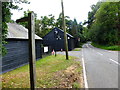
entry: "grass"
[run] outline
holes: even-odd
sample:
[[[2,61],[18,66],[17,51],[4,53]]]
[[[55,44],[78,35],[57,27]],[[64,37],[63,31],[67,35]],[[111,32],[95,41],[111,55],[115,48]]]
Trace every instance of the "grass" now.
[[[80,48],[76,48],[71,51],[80,51],[82,49]]]
[[[100,45],[93,43],[92,44],[92,45],[98,48],[109,50],[118,51],[120,51],[120,46],[118,45],[109,46],[107,45]]]
[[[69,60],[65,60],[65,56],[63,55],[57,55],[57,57],[53,56],[48,56],[36,62],[36,72],[37,80],[36,78],[37,82],[37,88],[51,88],[59,85],[60,82],[54,78],[55,73],[60,71],[64,70],[70,66],[74,64],[75,66],[75,64],[79,65],[79,67],[76,71],[80,72],[81,74],[82,68],[83,67],[81,67],[79,62],[74,60],[76,60],[76,58],[74,57],[69,57]],[[19,68],[12,71],[8,72],[4,74],[2,74],[2,87],[5,88],[28,88],[30,87],[29,78],[29,66],[27,65],[24,66]],[[73,86],[78,87],[78,85],[76,84]]]
[[[78,83],[73,83],[73,88],[79,88],[80,87]]]

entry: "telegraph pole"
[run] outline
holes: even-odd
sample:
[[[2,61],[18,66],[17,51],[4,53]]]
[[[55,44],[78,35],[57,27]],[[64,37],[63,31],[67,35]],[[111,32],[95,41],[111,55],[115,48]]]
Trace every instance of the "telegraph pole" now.
[[[65,25],[66,27],[65,23],[64,12],[63,0],[61,0],[62,12],[62,18],[63,24],[64,36],[64,40],[65,48],[66,56],[66,60],[68,60],[69,59],[68,54],[68,43],[67,39],[66,30]]]

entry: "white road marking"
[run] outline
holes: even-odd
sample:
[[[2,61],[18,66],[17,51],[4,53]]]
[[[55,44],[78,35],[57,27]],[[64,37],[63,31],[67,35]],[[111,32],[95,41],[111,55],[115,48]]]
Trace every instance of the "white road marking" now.
[[[119,63],[116,61],[112,59],[110,59],[111,61],[119,65],[120,65],[120,63]]]
[[[83,70],[83,74],[84,80],[85,88],[88,88],[88,85],[86,72],[84,59],[83,56],[84,58],[83,54],[83,50],[82,52],[82,60]]]
[[[100,55],[104,55],[102,53],[96,52]]]
[[[112,51],[107,51],[110,52],[114,52]]]

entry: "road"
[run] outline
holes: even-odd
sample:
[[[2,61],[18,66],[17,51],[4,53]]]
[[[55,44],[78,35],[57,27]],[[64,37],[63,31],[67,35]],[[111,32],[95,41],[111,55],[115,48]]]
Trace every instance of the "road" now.
[[[118,63],[118,52],[116,51],[105,50],[93,47],[90,43],[87,43],[83,45],[82,50],[83,51],[70,51],[69,54],[71,56],[75,56],[79,58],[80,58],[81,61],[84,62],[83,69],[84,79],[85,83],[88,88],[118,88],[118,66],[120,66],[120,63]],[[58,52],[58,54],[65,54],[65,52]]]
[[[118,52],[116,51],[112,51],[100,49],[94,47],[89,43],[85,44],[84,44],[82,49],[83,57],[85,64],[86,75],[87,79],[88,87],[91,88],[118,88],[118,65],[120,65],[118,62]]]

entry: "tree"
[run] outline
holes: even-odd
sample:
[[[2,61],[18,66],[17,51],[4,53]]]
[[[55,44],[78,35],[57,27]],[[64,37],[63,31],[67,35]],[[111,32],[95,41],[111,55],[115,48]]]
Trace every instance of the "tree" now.
[[[95,15],[98,9],[100,8],[101,2],[99,2],[95,5],[92,5],[91,8],[92,11],[88,12],[88,21],[84,22],[89,24],[88,25],[87,27],[90,28],[95,19]]]
[[[89,41],[90,40],[89,37],[89,33],[88,35],[89,29],[87,27],[83,27],[83,31],[82,34],[83,32],[84,41]]]
[[[40,25],[41,23],[40,32],[41,33],[39,33],[41,37],[43,37],[55,27],[55,18],[52,14],[47,16],[42,16],[40,20],[41,21]]]
[[[36,19],[35,24],[35,34],[36,34],[41,37],[42,35],[41,30],[42,32],[41,27],[41,21],[38,19]]]
[[[89,31],[89,36],[91,37],[92,41],[97,43],[100,44],[109,45],[113,45],[118,44],[118,42],[120,39],[119,39],[120,37],[118,37],[118,33],[119,27],[118,27],[120,24],[119,25],[119,20],[120,16],[117,14],[120,13],[119,8],[120,6],[119,5],[120,3],[112,2],[104,2],[106,3],[102,3],[99,9],[96,13],[95,15],[95,19]]]
[[[71,35],[74,35],[72,36],[77,37],[78,29],[78,24],[76,19],[75,18],[73,22],[72,20],[71,31]]]
[[[62,19],[62,13],[60,13],[58,19],[56,21],[56,25],[55,26],[63,30],[63,29],[62,25],[63,27]],[[69,16],[65,16],[66,29],[66,30],[68,33],[71,27],[71,23],[72,19],[71,21]]]

